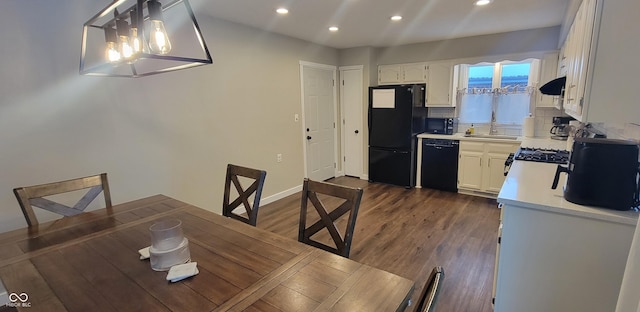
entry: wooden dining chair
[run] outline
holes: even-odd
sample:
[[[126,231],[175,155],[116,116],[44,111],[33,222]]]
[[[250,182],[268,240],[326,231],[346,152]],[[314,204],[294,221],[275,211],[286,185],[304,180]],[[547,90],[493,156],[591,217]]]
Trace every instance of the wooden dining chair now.
[[[298,240],[309,245],[329,251],[347,258],[349,257],[356,219],[363,192],[362,188],[356,188],[324,182],[313,181],[308,179],[304,179],[302,195]],[[312,236],[325,228],[328,230],[335,247],[312,239]],[[320,217],[320,219],[313,224],[307,227],[307,206],[310,201]],[[335,221],[347,213],[349,213],[347,224],[343,234],[341,234],[336,225]],[[342,202],[330,211],[326,206],[324,202]],[[329,196],[325,201],[322,201],[319,195],[323,194]],[[338,201],[328,200],[332,198],[340,199]]]
[[[415,312],[434,312],[437,300],[445,274],[444,269],[440,266],[436,266],[432,270],[428,279],[422,291],[419,302],[416,306]]]
[[[232,164],[228,164],[225,182],[223,205],[223,215],[231,218],[236,219],[251,225],[256,226],[261,195],[266,176],[266,171],[238,166]],[[241,184],[239,177],[243,177],[253,182],[244,190]],[[231,184],[233,184],[238,194],[237,198],[231,201]],[[237,214],[232,211],[241,205],[243,205],[246,216],[242,214]],[[252,205],[248,202],[252,195],[254,196]]]
[[[82,213],[87,207],[101,193],[103,193],[106,208],[112,208],[110,192],[106,173],[63,181],[31,186],[14,188],[14,193],[25,217],[27,223],[29,227],[40,224],[31,206],[33,206],[53,212],[65,216],[72,216]],[[87,189],[89,189],[79,201],[71,207],[43,197]]]

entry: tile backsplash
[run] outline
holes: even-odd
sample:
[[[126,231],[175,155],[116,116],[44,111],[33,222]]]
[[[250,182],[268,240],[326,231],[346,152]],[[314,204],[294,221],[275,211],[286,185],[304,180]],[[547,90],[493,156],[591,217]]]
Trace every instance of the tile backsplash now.
[[[629,123],[625,125],[596,123],[591,125],[597,130],[606,134],[608,138],[633,140],[640,143],[640,124],[636,123]],[[555,108],[536,108],[534,113],[535,121],[535,128],[534,132],[536,137],[550,137],[550,130],[553,125],[553,117],[561,116],[566,117],[568,115]],[[441,118],[452,118],[456,116],[456,108],[440,108],[430,107],[428,110],[428,117]],[[521,126],[497,126],[498,134],[519,136],[523,134]],[[474,124],[475,133],[489,133],[489,124]],[[460,123],[458,126],[458,132],[464,132],[471,127],[471,124]]]
[[[537,108],[535,111],[535,137],[549,137],[550,135],[549,131],[553,125],[552,118],[558,116],[568,116],[555,108]],[[428,108],[428,117],[443,118],[450,118],[455,117],[456,112],[454,108]],[[522,135],[522,130],[521,126],[498,126],[497,128],[498,134],[519,136]],[[490,124],[474,124],[475,133],[488,133]],[[458,132],[464,132],[471,127],[471,124],[461,123],[458,126]]]

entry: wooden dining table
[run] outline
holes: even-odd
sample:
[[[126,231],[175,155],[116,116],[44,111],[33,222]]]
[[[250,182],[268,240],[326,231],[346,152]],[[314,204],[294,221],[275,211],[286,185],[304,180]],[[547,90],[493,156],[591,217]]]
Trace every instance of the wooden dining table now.
[[[391,273],[344,258],[163,195],[157,195],[116,205],[109,209],[100,209],[42,224],[36,227],[26,228],[0,234],[0,278],[12,300],[9,305],[23,311],[338,311],[403,311],[407,306],[414,288],[414,282]],[[188,242],[192,262],[197,262],[199,274],[174,283],[166,280],[167,272],[152,270],[149,261],[140,259],[138,250],[151,245],[149,227],[156,222],[168,219],[179,219]]]

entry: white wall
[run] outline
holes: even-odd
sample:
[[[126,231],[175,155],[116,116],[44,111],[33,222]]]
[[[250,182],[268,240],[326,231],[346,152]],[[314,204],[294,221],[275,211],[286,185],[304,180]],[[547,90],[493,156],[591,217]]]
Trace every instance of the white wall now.
[[[511,54],[518,54],[539,51],[550,51],[558,49],[558,39],[560,26],[518,31],[454,39],[413,44],[378,49],[377,64],[392,64],[457,59],[462,59]]]
[[[2,0],[0,4],[0,66],[0,232],[27,226],[12,191],[14,187],[36,184],[105,172],[109,174],[112,197],[115,203],[160,193],[218,212],[222,201],[223,181],[227,162],[268,170],[262,198],[299,186],[303,176],[302,134],[301,124],[294,122],[294,113],[301,114],[300,97],[299,60],[337,65],[337,50],[195,14],[214,59],[214,65],[137,79],[103,78],[80,76],[78,72],[82,24],[108,3],[71,0],[62,2],[42,0]],[[276,153],[283,153],[283,163],[276,163]]]

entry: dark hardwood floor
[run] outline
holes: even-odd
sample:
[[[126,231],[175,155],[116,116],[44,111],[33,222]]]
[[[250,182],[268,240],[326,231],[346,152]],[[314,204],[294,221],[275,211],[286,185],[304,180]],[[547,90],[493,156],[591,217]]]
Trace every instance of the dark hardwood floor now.
[[[495,200],[429,189],[409,189],[347,177],[339,177],[328,182],[364,188],[364,192],[356,223],[350,259],[400,275],[417,282],[411,302],[417,302],[420,293],[432,268],[437,265],[444,266],[445,278],[437,304],[437,311],[492,311],[491,299],[495,261],[496,243],[500,211]],[[261,207],[257,227],[297,240],[301,194],[298,193]]]

